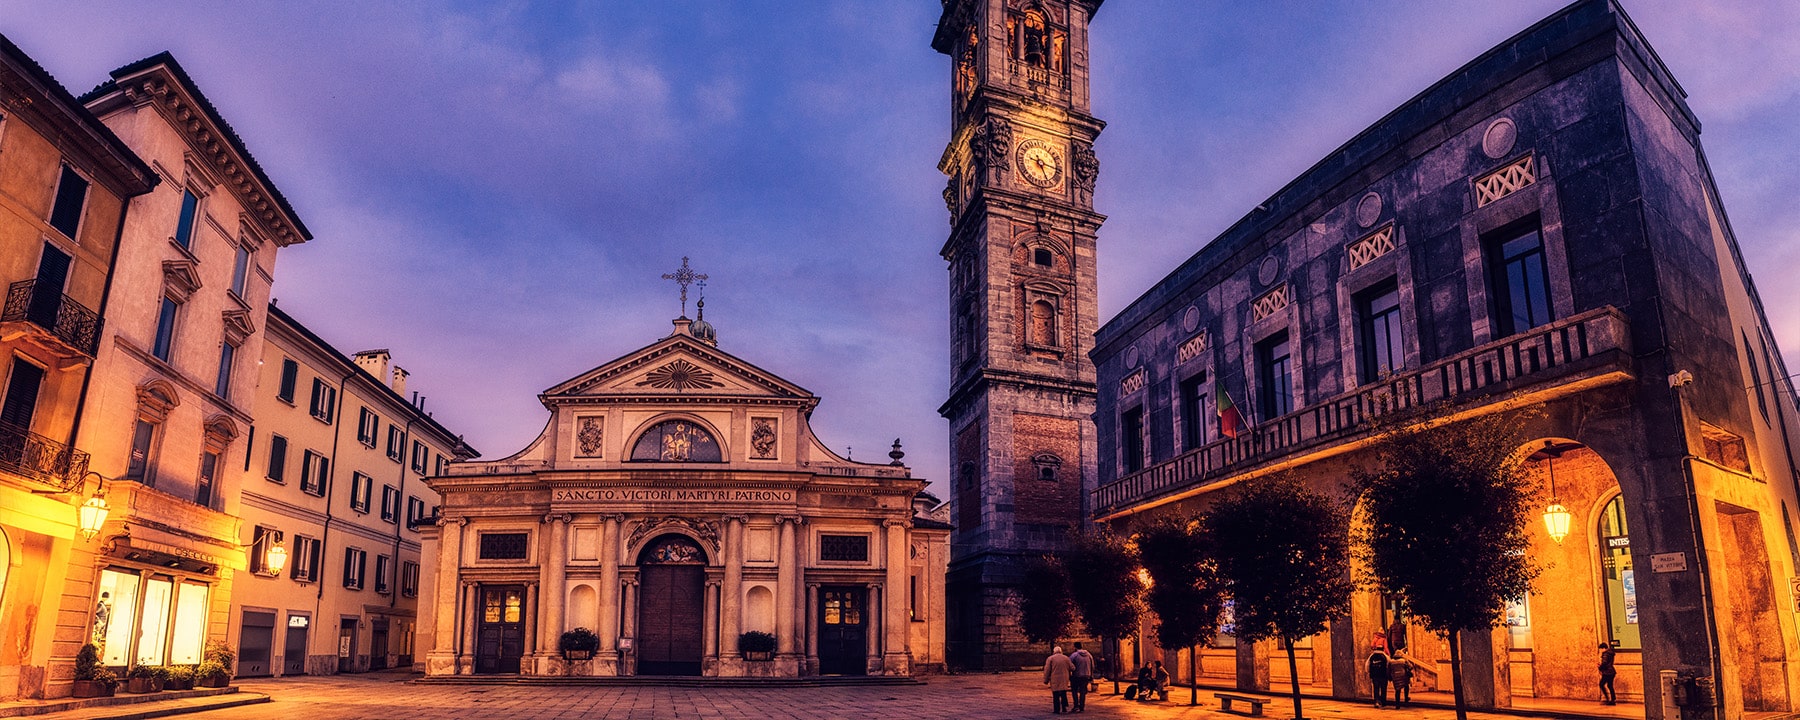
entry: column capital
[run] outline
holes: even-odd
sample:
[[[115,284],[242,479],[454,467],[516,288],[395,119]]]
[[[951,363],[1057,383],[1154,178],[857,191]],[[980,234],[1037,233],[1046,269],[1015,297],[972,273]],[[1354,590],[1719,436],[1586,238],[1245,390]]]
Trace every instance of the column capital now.
[[[822,583],[816,582],[809,582],[805,584],[809,590],[817,591],[822,585]]]
[[[598,516],[604,522],[613,522],[618,523],[624,521],[625,515],[621,513],[605,513]]]
[[[882,522],[883,526],[888,528],[899,527],[907,527],[911,525],[910,517],[906,519],[896,518],[885,518]]]
[[[748,521],[748,516],[743,514],[728,514],[721,517],[727,522],[738,524],[740,525]]]
[[[436,525],[440,527],[447,527],[452,525],[463,526],[468,524],[469,518],[465,516],[442,516],[437,520]]]
[[[791,524],[797,527],[806,523],[805,517],[798,515],[779,515],[775,517],[778,524]]]
[[[572,515],[568,513],[550,513],[543,516],[543,522],[547,524],[562,523],[566,524],[572,521]]]

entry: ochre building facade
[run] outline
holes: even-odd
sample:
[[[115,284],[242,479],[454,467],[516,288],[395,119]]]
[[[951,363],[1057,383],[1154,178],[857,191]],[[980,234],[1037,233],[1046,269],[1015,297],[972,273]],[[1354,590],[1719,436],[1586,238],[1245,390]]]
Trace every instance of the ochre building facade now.
[[[948,556],[948,525],[914,511],[925,483],[902,465],[897,441],[891,464],[857,463],[837,456],[814,436],[807,422],[819,399],[806,390],[717,349],[711,326],[682,317],[669,337],[549,389],[539,397],[552,414],[541,436],[522,452],[493,462],[456,463],[426,483],[443,497],[437,525],[428,531],[424,557],[431,559],[420,641],[426,675],[703,675],[707,676],[904,675],[943,665],[942,579]],[[564,645],[564,634],[580,628],[597,636],[592,652]],[[739,647],[750,630],[774,636],[767,653]]]

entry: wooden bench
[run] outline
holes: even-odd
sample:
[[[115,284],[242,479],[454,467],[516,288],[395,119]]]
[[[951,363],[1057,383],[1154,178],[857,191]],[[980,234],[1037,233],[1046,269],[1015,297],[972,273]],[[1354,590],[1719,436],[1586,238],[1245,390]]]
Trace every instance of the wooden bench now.
[[[1251,710],[1247,714],[1252,717],[1259,717],[1263,715],[1262,708],[1268,701],[1267,699],[1248,696],[1224,693],[1214,693],[1215,697],[1221,702],[1221,711],[1232,712],[1232,702],[1243,702],[1251,705]]]

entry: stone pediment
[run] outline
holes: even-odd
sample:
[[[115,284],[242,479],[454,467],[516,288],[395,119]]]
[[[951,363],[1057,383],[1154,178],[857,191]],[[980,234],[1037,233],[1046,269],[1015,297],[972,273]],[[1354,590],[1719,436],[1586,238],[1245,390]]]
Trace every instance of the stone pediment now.
[[[589,371],[545,391],[541,397],[549,405],[560,399],[602,397],[609,399],[699,397],[754,397],[787,399],[812,404],[818,400],[809,391],[692,337],[678,334]]]

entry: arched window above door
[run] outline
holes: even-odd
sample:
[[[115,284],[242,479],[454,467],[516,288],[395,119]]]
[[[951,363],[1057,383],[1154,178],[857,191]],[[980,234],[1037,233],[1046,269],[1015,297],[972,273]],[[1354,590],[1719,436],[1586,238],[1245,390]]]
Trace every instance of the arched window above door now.
[[[710,432],[693,420],[675,419],[656,424],[643,433],[634,445],[630,460],[653,462],[723,462],[721,448]]]

